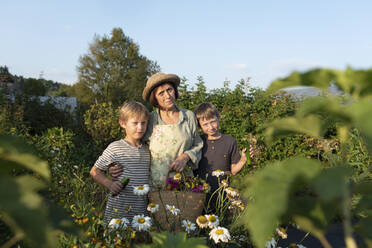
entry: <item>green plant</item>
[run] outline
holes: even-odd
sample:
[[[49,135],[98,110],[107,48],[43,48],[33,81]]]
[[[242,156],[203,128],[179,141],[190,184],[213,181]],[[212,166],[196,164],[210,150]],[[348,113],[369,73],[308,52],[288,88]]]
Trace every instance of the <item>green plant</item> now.
[[[44,199],[39,193],[39,191],[45,189],[48,181],[50,178],[50,173],[46,162],[35,156],[29,146],[25,145],[23,140],[12,136],[2,135],[0,138],[0,162],[1,168],[0,173],[0,197],[2,200],[0,204],[0,217],[3,222],[10,227],[14,235],[11,239],[7,240],[3,247],[10,247],[20,241],[25,240],[40,247],[55,247],[57,243],[56,240],[56,234],[62,230],[71,230],[71,224],[59,210],[51,205],[47,208],[44,203]],[[18,174],[14,177],[12,174]],[[21,173],[13,173],[19,171]]]

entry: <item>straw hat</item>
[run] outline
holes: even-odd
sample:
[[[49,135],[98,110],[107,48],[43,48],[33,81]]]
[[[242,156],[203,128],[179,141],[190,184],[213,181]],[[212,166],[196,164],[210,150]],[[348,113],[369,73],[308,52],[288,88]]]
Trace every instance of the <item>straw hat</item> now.
[[[145,87],[143,91],[142,96],[143,100],[149,102],[150,95],[152,91],[153,90],[158,86],[165,83],[171,83],[174,87],[176,90],[180,83],[180,79],[177,75],[173,74],[168,74],[160,72],[159,72],[155,74],[154,74],[148,79]]]

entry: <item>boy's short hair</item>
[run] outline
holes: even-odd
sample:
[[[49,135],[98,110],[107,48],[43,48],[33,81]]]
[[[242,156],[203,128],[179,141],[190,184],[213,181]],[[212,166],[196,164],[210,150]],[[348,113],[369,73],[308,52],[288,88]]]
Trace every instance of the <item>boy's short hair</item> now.
[[[119,114],[119,120],[124,121],[122,122],[127,122],[129,118],[133,117],[133,116],[137,117],[142,116],[146,118],[148,121],[149,117],[149,111],[142,103],[135,101],[132,100],[125,103],[120,107]]]
[[[214,105],[208,102],[204,102],[204,103],[199,104],[194,111],[195,114],[198,121],[201,119],[210,119],[216,117],[217,117],[218,121],[220,119],[220,115],[218,111]]]

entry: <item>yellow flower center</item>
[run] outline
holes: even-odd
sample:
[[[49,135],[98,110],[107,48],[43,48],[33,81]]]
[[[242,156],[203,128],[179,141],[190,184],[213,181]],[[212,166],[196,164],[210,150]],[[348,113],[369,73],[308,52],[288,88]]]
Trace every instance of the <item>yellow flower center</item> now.
[[[138,219],[138,223],[142,224],[145,223],[145,219],[141,217],[141,218]]]
[[[220,170],[216,170],[217,173],[223,172]]]
[[[138,188],[139,190],[143,190],[145,188],[143,186],[139,186]]]
[[[224,234],[224,230],[222,229],[218,229],[217,231],[216,229],[216,234],[219,235],[220,235]]]
[[[117,219],[116,218],[115,223],[120,224],[121,223],[121,219]]]
[[[208,220],[207,219],[205,216],[200,216],[197,218],[199,223],[203,224],[207,223]]]
[[[231,187],[228,187],[228,190],[233,191],[235,190]]]
[[[174,178],[178,178],[177,179],[181,178],[181,174],[180,173],[176,173],[178,174],[175,174]]]
[[[150,203],[149,205],[152,209],[153,207],[154,209],[155,205],[154,203]]]
[[[215,222],[216,220],[217,219],[213,216],[209,216],[208,220],[211,222]]]
[[[187,224],[188,227],[191,227],[191,224]]]
[[[174,210],[175,208],[176,207],[171,207],[170,210]]]

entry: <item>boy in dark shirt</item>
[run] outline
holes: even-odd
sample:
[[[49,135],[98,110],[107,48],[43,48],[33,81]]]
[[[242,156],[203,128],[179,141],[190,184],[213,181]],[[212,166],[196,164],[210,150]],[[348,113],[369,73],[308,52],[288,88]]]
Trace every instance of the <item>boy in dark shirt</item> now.
[[[202,156],[198,168],[195,172],[200,177],[207,180],[207,183],[211,186],[211,190],[207,198],[207,204],[213,193],[219,188],[219,183],[227,176],[215,176],[220,171],[229,172],[233,175],[237,174],[247,162],[246,152],[247,148],[244,148],[241,152],[242,155],[239,154],[239,149],[236,140],[231,136],[223,134],[219,132],[219,124],[220,116],[218,110],[210,103],[206,102],[198,105],[194,112],[203,133],[201,137],[203,141]],[[217,195],[215,194],[210,202],[210,208],[214,213],[215,209]]]

